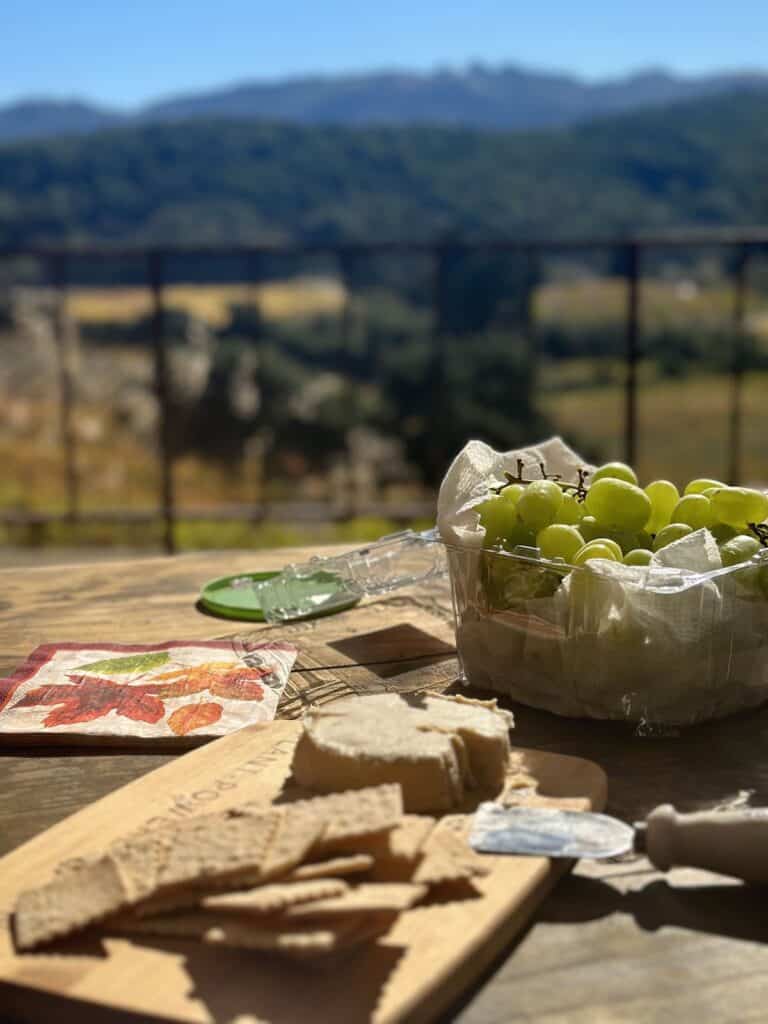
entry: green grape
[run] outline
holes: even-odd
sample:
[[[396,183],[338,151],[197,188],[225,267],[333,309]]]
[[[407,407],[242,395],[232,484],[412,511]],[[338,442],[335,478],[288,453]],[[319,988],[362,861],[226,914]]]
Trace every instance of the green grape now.
[[[556,482],[548,480],[537,480],[527,485],[516,506],[517,512],[521,521],[535,530],[539,530],[554,522],[563,503],[563,492]]]
[[[602,530],[594,516],[589,515],[585,515],[579,523],[579,531],[587,542],[596,539],[601,536]]]
[[[486,599],[491,608],[504,609],[518,607],[527,600],[552,596],[560,585],[563,573],[541,563],[529,562],[486,551],[481,558],[481,581]]]
[[[658,551],[669,544],[682,538],[693,532],[692,528],[689,524],[671,523],[662,529],[656,536],[653,543],[653,552]]]
[[[744,535],[739,535],[721,545],[720,550],[723,566],[731,566],[748,561],[761,550],[761,545],[756,538]]]
[[[513,504],[495,495],[474,508],[480,515],[480,523],[485,529],[486,533],[484,547],[490,547],[504,540],[507,535],[513,528],[517,520],[517,514]]]
[[[646,526],[651,514],[651,500],[639,487],[620,479],[606,477],[592,484],[588,491],[585,501],[586,509],[604,526],[630,530],[639,530]]]
[[[689,482],[684,489],[684,495],[697,494],[706,494],[707,490],[723,488],[727,485],[714,479],[704,478],[697,478]]]
[[[561,558],[570,563],[573,557],[584,545],[584,539],[575,527],[564,524],[555,523],[546,527],[537,534],[536,542],[541,552],[542,557],[548,559]]]
[[[587,543],[596,543],[608,547],[613,551],[619,561],[621,561],[623,557],[623,552],[618,542],[611,537],[605,536],[601,536]]]
[[[621,555],[617,555],[615,548],[607,543],[602,543],[598,541],[593,541],[583,546],[574,556],[573,561],[573,566],[581,566],[591,559],[607,559],[614,562],[619,562],[622,560]]]
[[[643,531],[622,530],[610,529],[607,530],[603,529],[602,533],[598,535],[595,539],[611,538],[620,548],[623,553],[639,548],[651,548],[651,540],[650,535]]]
[[[515,483],[505,487],[501,492],[500,496],[503,500],[511,502],[515,506],[526,489],[522,484]]]
[[[599,467],[593,474],[590,483],[592,485],[599,480],[607,478],[622,480],[637,486],[638,479],[633,469],[628,465],[618,461],[613,461],[605,464]]]
[[[716,520],[732,526],[742,527],[750,523],[760,523],[768,514],[768,497],[760,491],[752,489],[737,487],[725,487],[716,491],[711,498],[712,509]]]
[[[710,500],[702,494],[694,493],[685,496],[678,502],[673,511],[671,519],[675,522],[690,525],[694,530],[709,527],[714,524],[714,516]]]
[[[656,480],[646,486],[645,492],[651,502],[652,511],[650,519],[646,525],[649,532],[655,534],[670,522],[672,511],[680,498],[677,487],[671,482],[667,480]]]
[[[563,501],[558,512],[556,522],[569,525],[578,525],[584,517],[585,510],[583,503],[580,503],[571,493],[564,493],[563,497]]]
[[[739,532],[736,528],[724,523],[716,523],[709,527],[710,532],[718,544],[723,544],[735,537],[740,536]]]
[[[528,547],[533,548],[537,547],[536,538],[536,532],[522,523],[518,521],[506,532],[503,541],[503,546],[507,551],[511,551],[516,547]]]
[[[635,549],[626,553],[623,560],[625,565],[636,566],[646,566],[650,564],[652,558],[652,554],[649,550],[643,549]]]

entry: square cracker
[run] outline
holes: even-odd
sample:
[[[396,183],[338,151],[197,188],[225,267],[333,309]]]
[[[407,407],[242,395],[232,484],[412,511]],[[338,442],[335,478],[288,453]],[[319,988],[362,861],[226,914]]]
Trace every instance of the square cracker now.
[[[306,920],[312,918],[333,918],[347,915],[384,913],[388,912],[397,913],[408,909],[426,894],[428,888],[423,885],[388,883],[364,883],[339,896],[316,900],[305,904],[288,907],[283,914],[283,918],[288,921]]]
[[[172,845],[167,858],[158,872],[150,894],[135,905],[134,914],[140,917],[197,904],[204,893],[220,890],[235,889],[254,884],[259,878],[271,844],[281,821],[282,811],[266,810],[261,813],[241,816],[225,813],[196,817],[175,827]]]
[[[406,814],[398,825],[387,833],[380,834],[361,841],[359,845],[373,856],[375,862],[372,872],[372,878],[377,881],[407,881],[411,879],[417,864],[421,860],[423,847],[435,826],[435,819],[426,815]]]
[[[299,865],[285,876],[284,881],[295,881],[326,878],[333,878],[370,871],[374,864],[374,857],[368,853],[355,854],[342,855],[324,860],[307,862]]]
[[[378,786],[319,796],[294,802],[285,806],[296,812],[319,818],[325,822],[326,828],[312,847],[312,855],[335,851],[349,840],[388,831],[396,826],[403,816],[402,792],[399,784],[386,784]]]
[[[257,876],[260,881],[281,876],[302,862],[327,828],[326,818],[302,806],[287,805],[280,810],[281,817],[275,833],[268,847]]]
[[[348,884],[339,879],[319,878],[319,879],[282,883],[269,884],[245,891],[220,894],[204,897],[201,903],[202,909],[259,915],[273,914],[293,905],[312,901],[340,897],[350,890]]]
[[[18,950],[28,950],[60,936],[66,935],[108,915],[126,904],[128,897],[121,873],[115,860],[107,855],[98,860],[71,865],[57,874],[47,885],[21,892],[16,902],[14,918],[14,935]]]
[[[270,918],[250,920],[244,916],[204,910],[193,910],[144,919],[117,917],[103,925],[103,930],[107,933],[189,939],[201,941],[207,945],[276,953],[297,958],[317,957],[352,948],[376,937],[389,929],[397,915],[392,913],[367,914],[359,913],[333,919],[320,919],[316,921],[291,923],[279,915]]]
[[[487,875],[490,871],[490,866],[481,855],[476,853],[469,844],[468,838],[470,819],[463,815],[447,815],[440,820],[427,838],[423,848],[423,858],[414,871],[412,878],[412,882],[430,886],[471,879],[478,876]]]

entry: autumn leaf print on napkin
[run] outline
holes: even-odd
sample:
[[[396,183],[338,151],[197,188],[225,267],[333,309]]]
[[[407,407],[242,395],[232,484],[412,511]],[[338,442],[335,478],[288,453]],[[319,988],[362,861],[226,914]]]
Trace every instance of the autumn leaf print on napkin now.
[[[168,718],[168,724],[174,733],[178,735],[186,735],[195,730],[214,723],[220,719],[223,710],[220,704],[213,702],[206,702],[202,703],[185,705],[175,710]]]
[[[67,675],[73,685],[55,685],[43,686],[30,690],[17,702],[16,707],[40,705],[59,705],[44,718],[43,723],[46,727],[75,724],[100,718],[113,710],[123,717],[154,724],[163,717],[165,709],[162,701],[142,687],[134,687],[123,684],[116,684],[107,679],[80,675]]]

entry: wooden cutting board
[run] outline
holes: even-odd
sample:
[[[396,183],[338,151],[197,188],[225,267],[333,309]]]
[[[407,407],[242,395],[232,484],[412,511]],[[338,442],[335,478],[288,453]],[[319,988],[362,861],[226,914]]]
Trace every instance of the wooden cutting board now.
[[[418,1022],[432,1021],[481,975],[521,928],[570,862],[534,857],[488,857],[493,871],[476,884],[481,894],[416,908],[404,914],[384,938],[326,967],[292,963],[254,952],[203,948],[190,941],[138,941],[84,936],[60,943],[55,953],[15,955],[10,930],[10,914],[19,890],[47,881],[58,863],[67,858],[100,854],[111,841],[153,821],[160,824],[257,798],[269,803],[284,787],[300,725],[293,721],[277,721],[245,729],[184,755],[80,811],[0,860],[0,984],[0,1008],[11,1008],[19,1020],[47,1019],[114,1020],[116,1011],[176,1021],[289,1024],[310,1019],[314,1024]],[[582,809],[603,809],[606,793],[606,777],[600,768],[587,760],[534,751],[516,750],[513,768],[535,778],[536,787],[520,788],[520,802],[542,802]]]

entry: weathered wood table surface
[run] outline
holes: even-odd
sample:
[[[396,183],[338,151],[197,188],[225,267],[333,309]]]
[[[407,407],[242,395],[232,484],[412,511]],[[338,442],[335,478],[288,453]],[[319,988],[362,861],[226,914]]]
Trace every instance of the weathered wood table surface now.
[[[705,872],[678,869],[663,877],[642,858],[600,865],[583,862],[551,893],[529,927],[481,985],[468,993],[451,1017],[465,1024],[529,1022],[581,1024],[692,1021],[701,1024],[768,1020],[768,890],[753,889]],[[243,571],[274,568],[308,558],[309,551],[225,552],[83,566],[0,570],[0,674],[6,674],[38,643],[68,640],[160,641],[175,638],[212,638],[266,628],[290,635],[302,652],[278,713],[297,717],[309,701],[330,701],[348,693],[386,689],[411,690],[449,685],[457,676],[448,587],[410,590],[364,604],[340,615],[288,627],[267,627],[212,618],[195,607],[200,586],[212,577]],[[562,719],[516,705],[516,739],[519,745],[586,757],[602,765],[609,777],[609,811],[631,822],[661,802],[672,802],[681,810],[768,803],[768,711],[752,712],[670,737],[638,737],[624,725]],[[5,853],[62,818],[169,759],[171,753],[22,749],[0,746],[0,853]],[[0,1004],[0,1019],[6,1021],[10,1008]]]

